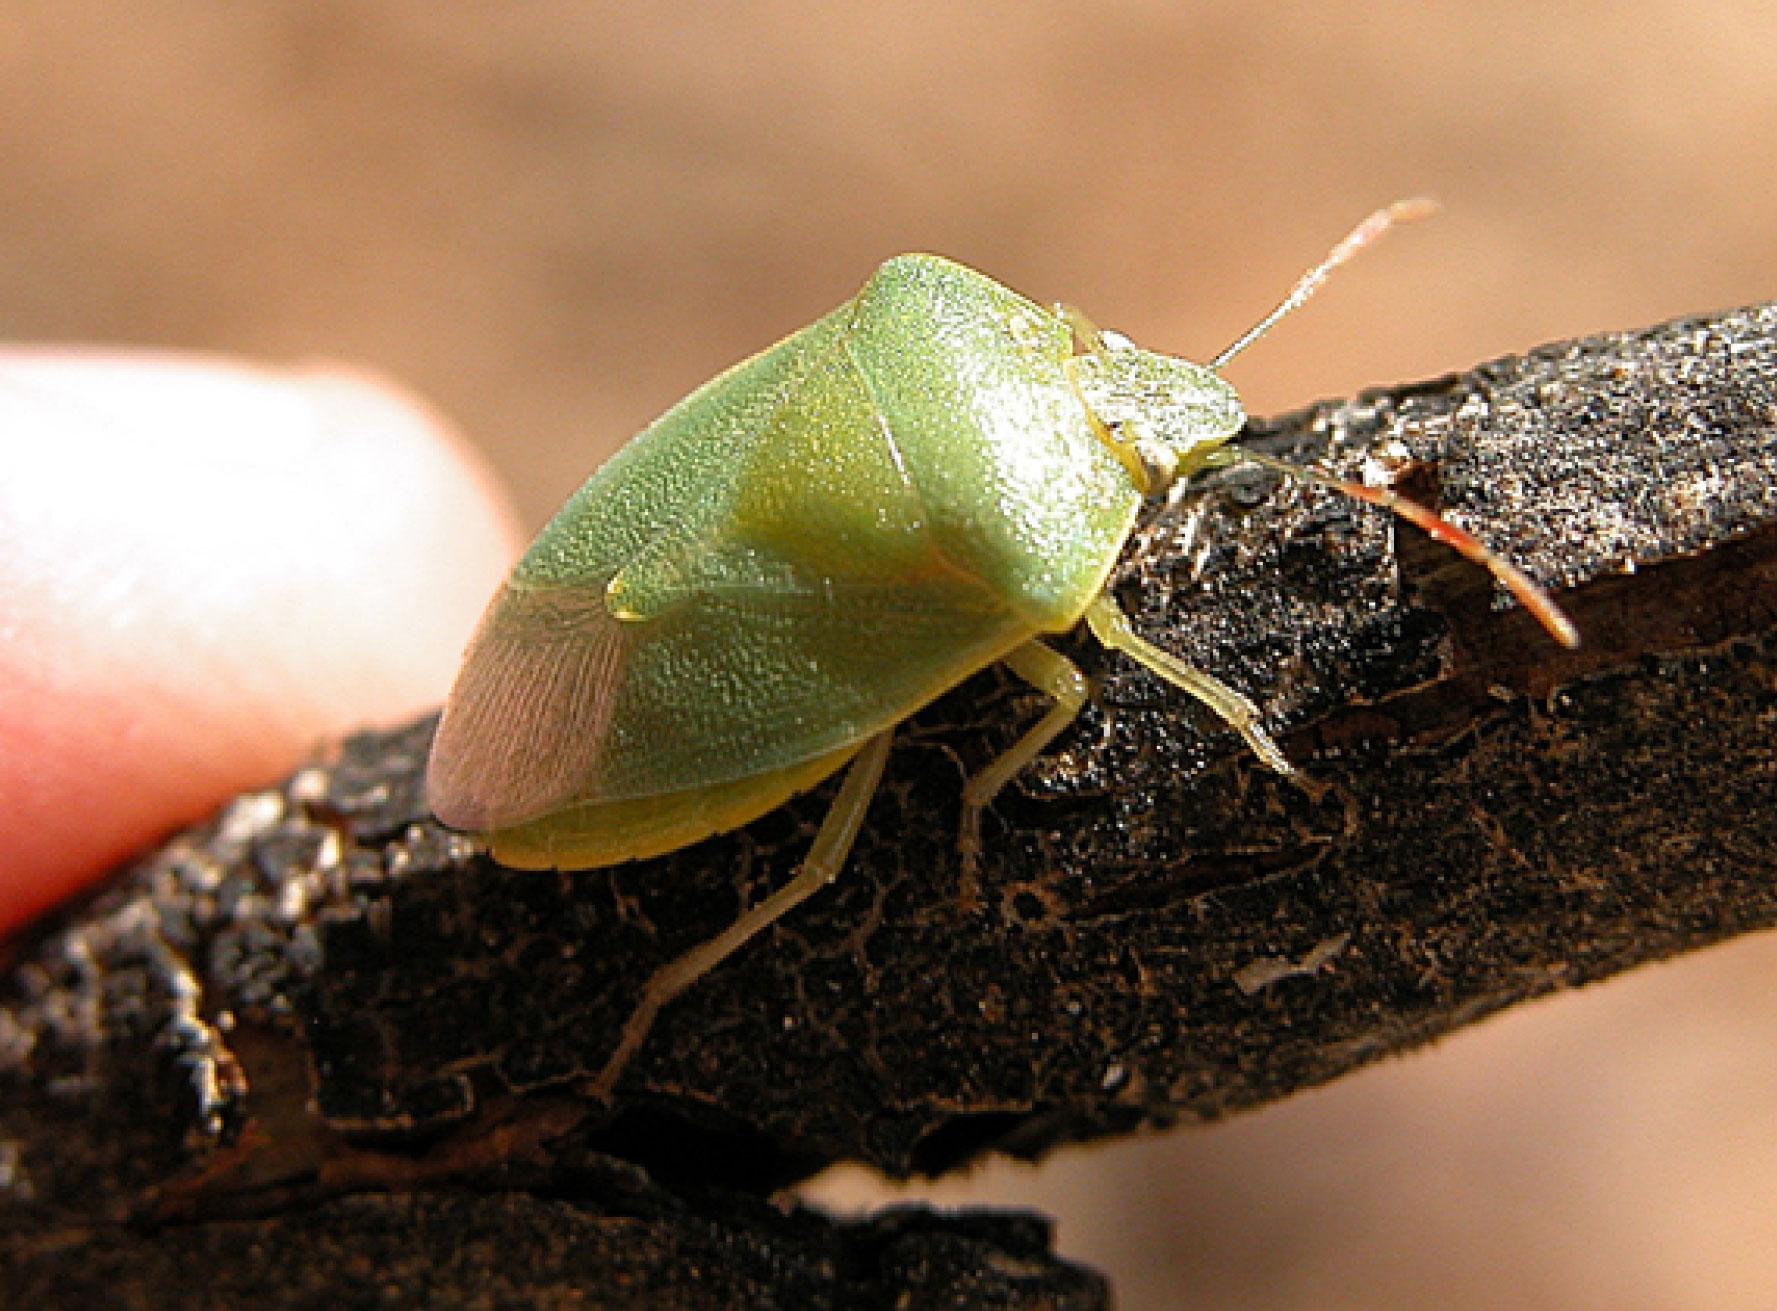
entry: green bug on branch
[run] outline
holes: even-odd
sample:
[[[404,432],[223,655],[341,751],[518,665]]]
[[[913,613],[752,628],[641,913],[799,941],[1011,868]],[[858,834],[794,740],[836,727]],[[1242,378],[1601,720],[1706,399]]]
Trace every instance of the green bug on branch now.
[[[661,854],[746,824],[849,764],[851,768],[797,875],[724,932],[655,973],[593,1089],[607,1097],[663,1005],[842,871],[881,775],[896,725],[978,670],[1000,660],[1055,701],[1041,720],[964,787],[963,856],[971,869],[980,849],[979,816],[998,791],[1066,728],[1089,697],[1084,675],[1039,638],[1086,623],[1100,640],[1211,707],[1275,771],[1293,772],[1249,698],[1137,636],[1104,587],[1144,500],[1205,468],[1261,459],[1230,444],[1246,420],[1239,398],[1216,371],[1314,291],[1328,273],[1397,222],[1426,213],[1429,203],[1410,200],[1373,214],[1308,273],[1272,313],[1206,367],[1141,349],[1067,309],[1046,310],[976,272],[936,256],[908,255],[885,262],[854,300],[700,388],[627,444],[573,496],[519,562],[473,638],[437,733],[428,773],[428,800],[442,823],[478,834],[501,863],[522,868],[591,868]],[[1578,642],[1573,627],[1537,585],[1458,528],[1390,492],[1291,468],[1403,515],[1490,569],[1566,645]]]

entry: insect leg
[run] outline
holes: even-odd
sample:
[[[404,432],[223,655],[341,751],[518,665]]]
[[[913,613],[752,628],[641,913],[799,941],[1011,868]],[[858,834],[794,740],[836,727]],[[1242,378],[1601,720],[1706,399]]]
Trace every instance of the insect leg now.
[[[959,846],[963,859],[963,900],[970,903],[976,898],[975,874],[981,849],[980,830],[981,813],[995,795],[1073,721],[1090,696],[1087,679],[1071,661],[1034,639],[1016,648],[1003,661],[1019,676],[1054,699],[1055,705],[1011,746],[965,783],[963,794],[963,811]]]
[[[870,738],[853,762],[802,864],[790,882],[748,910],[724,931],[659,968],[649,979],[611,1057],[591,1084],[590,1091],[602,1100],[608,1100],[621,1073],[645,1039],[659,1010],[765,929],[836,878],[842,870],[882,776],[893,735],[892,728]]]
[[[1271,737],[1261,727],[1259,710],[1246,696],[1135,634],[1124,614],[1108,594],[1102,594],[1089,605],[1085,617],[1088,625],[1103,646],[1124,652],[1151,672],[1203,702],[1243,737],[1256,755],[1267,765],[1280,774],[1293,775],[1295,771]]]

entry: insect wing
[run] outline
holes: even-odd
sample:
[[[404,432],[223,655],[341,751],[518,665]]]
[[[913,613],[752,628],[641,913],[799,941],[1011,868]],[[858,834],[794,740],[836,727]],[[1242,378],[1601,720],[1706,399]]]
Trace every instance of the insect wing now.
[[[597,765],[577,799],[608,801],[707,787],[787,767],[847,747],[893,724],[1016,641],[1013,618],[997,598],[943,559],[926,527],[927,514],[841,333],[807,361],[770,415],[701,515],[675,525],[617,570],[608,593],[627,621],[629,648]]]
[[[619,454],[546,529],[484,622],[441,726],[430,782],[435,811],[447,822],[481,830],[514,826],[562,809],[720,786],[834,754],[891,725],[1029,635],[997,598],[944,560],[925,529],[925,512],[846,346],[843,310],[697,392]]]
[[[469,647],[435,739],[427,777],[428,801],[435,815],[453,827],[479,831],[505,827],[563,806],[593,771],[625,660],[628,635],[610,614],[601,592],[592,588],[531,587],[509,582],[490,608]]]
[[[605,590],[618,571],[667,541],[692,539],[708,531],[730,496],[731,483],[782,401],[846,320],[842,309],[706,383],[622,448],[580,488],[537,538],[492,603],[473,639],[443,715],[428,767],[428,800],[435,814],[452,826],[480,831],[521,823],[556,810],[590,786],[606,737],[630,647],[641,631],[613,615]]]

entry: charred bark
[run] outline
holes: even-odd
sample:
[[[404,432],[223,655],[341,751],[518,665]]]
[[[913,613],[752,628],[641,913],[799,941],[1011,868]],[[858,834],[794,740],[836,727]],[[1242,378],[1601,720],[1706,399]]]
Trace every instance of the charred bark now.
[[[990,671],[955,690],[906,724],[845,877],[667,1008],[608,1105],[587,1094],[643,979],[788,876],[820,821],[826,788],[739,832],[652,862],[575,875],[506,872],[428,820],[419,788],[430,724],[355,738],[278,789],[242,798],[14,947],[0,994],[0,1275],[7,1291],[133,1288],[133,1305],[305,1304],[318,1287],[426,1286],[436,1306],[492,1287],[494,1303],[545,1305],[578,1287],[589,1305],[885,1305],[955,1292],[983,1306],[1100,1306],[1103,1284],[1055,1257],[1033,1218],[900,1212],[849,1224],[759,1199],[829,1162],[856,1159],[900,1175],[1241,1110],[1290,1094],[1524,1000],[1777,923],[1777,306],[1575,342],[1254,425],[1250,440],[1273,454],[1395,481],[1557,588],[1585,637],[1577,653],[1556,647],[1477,570],[1378,513],[1316,487],[1239,470],[1194,487],[1145,521],[1115,585],[1143,633],[1253,696],[1307,781],[1272,776],[1196,705],[1080,636],[1063,644],[1101,682],[1095,706],[991,810],[979,880],[962,881],[955,848],[960,783],[1039,712],[1026,689]]]

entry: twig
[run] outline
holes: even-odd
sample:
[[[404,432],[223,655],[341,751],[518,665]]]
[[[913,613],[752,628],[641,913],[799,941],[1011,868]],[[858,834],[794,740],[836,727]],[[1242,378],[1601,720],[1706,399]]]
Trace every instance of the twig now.
[[[787,876],[818,825],[825,793],[659,862],[572,876],[504,872],[425,817],[417,788],[429,725],[350,742],[281,790],[240,800],[20,947],[0,993],[0,1287],[45,1288],[129,1253],[119,1269],[196,1254],[241,1279],[246,1243],[230,1248],[207,1221],[250,1215],[298,1254],[358,1227],[422,1250],[517,1207],[582,1244],[613,1216],[673,1216],[653,1245],[573,1276],[612,1291],[644,1271],[652,1306],[720,1305],[669,1277],[674,1260],[738,1278],[722,1252],[816,1252],[891,1297],[912,1265],[882,1257],[872,1230],[798,1212],[788,1221],[754,1196],[835,1160],[941,1172],[984,1151],[1031,1154],[1144,1124],[1211,1119],[1332,1078],[1519,1001],[1777,922],[1777,306],[1558,345],[1427,384],[1382,390],[1254,427],[1269,454],[1365,470],[1439,506],[1542,582],[1562,589],[1585,644],[1577,653],[1549,642],[1481,573],[1377,513],[1320,489],[1235,473],[1146,523],[1116,586],[1143,634],[1247,692],[1267,712],[1308,788],[1273,777],[1191,703],[1079,638],[1068,648],[1103,679],[1097,706],[995,805],[984,828],[981,898],[957,898],[959,782],[1036,712],[1017,685],[988,673],[942,699],[901,730],[881,793],[843,879],[669,1006],[618,1086],[614,1108],[583,1094],[653,967],[709,935]],[[1037,1232],[966,1216],[915,1223],[922,1241],[961,1254],[945,1277],[1013,1280],[1026,1300],[1005,1305],[1095,1305],[1103,1287],[1048,1254]],[[540,1303],[559,1267],[503,1236]],[[267,1277],[264,1306],[295,1305],[295,1287]]]

